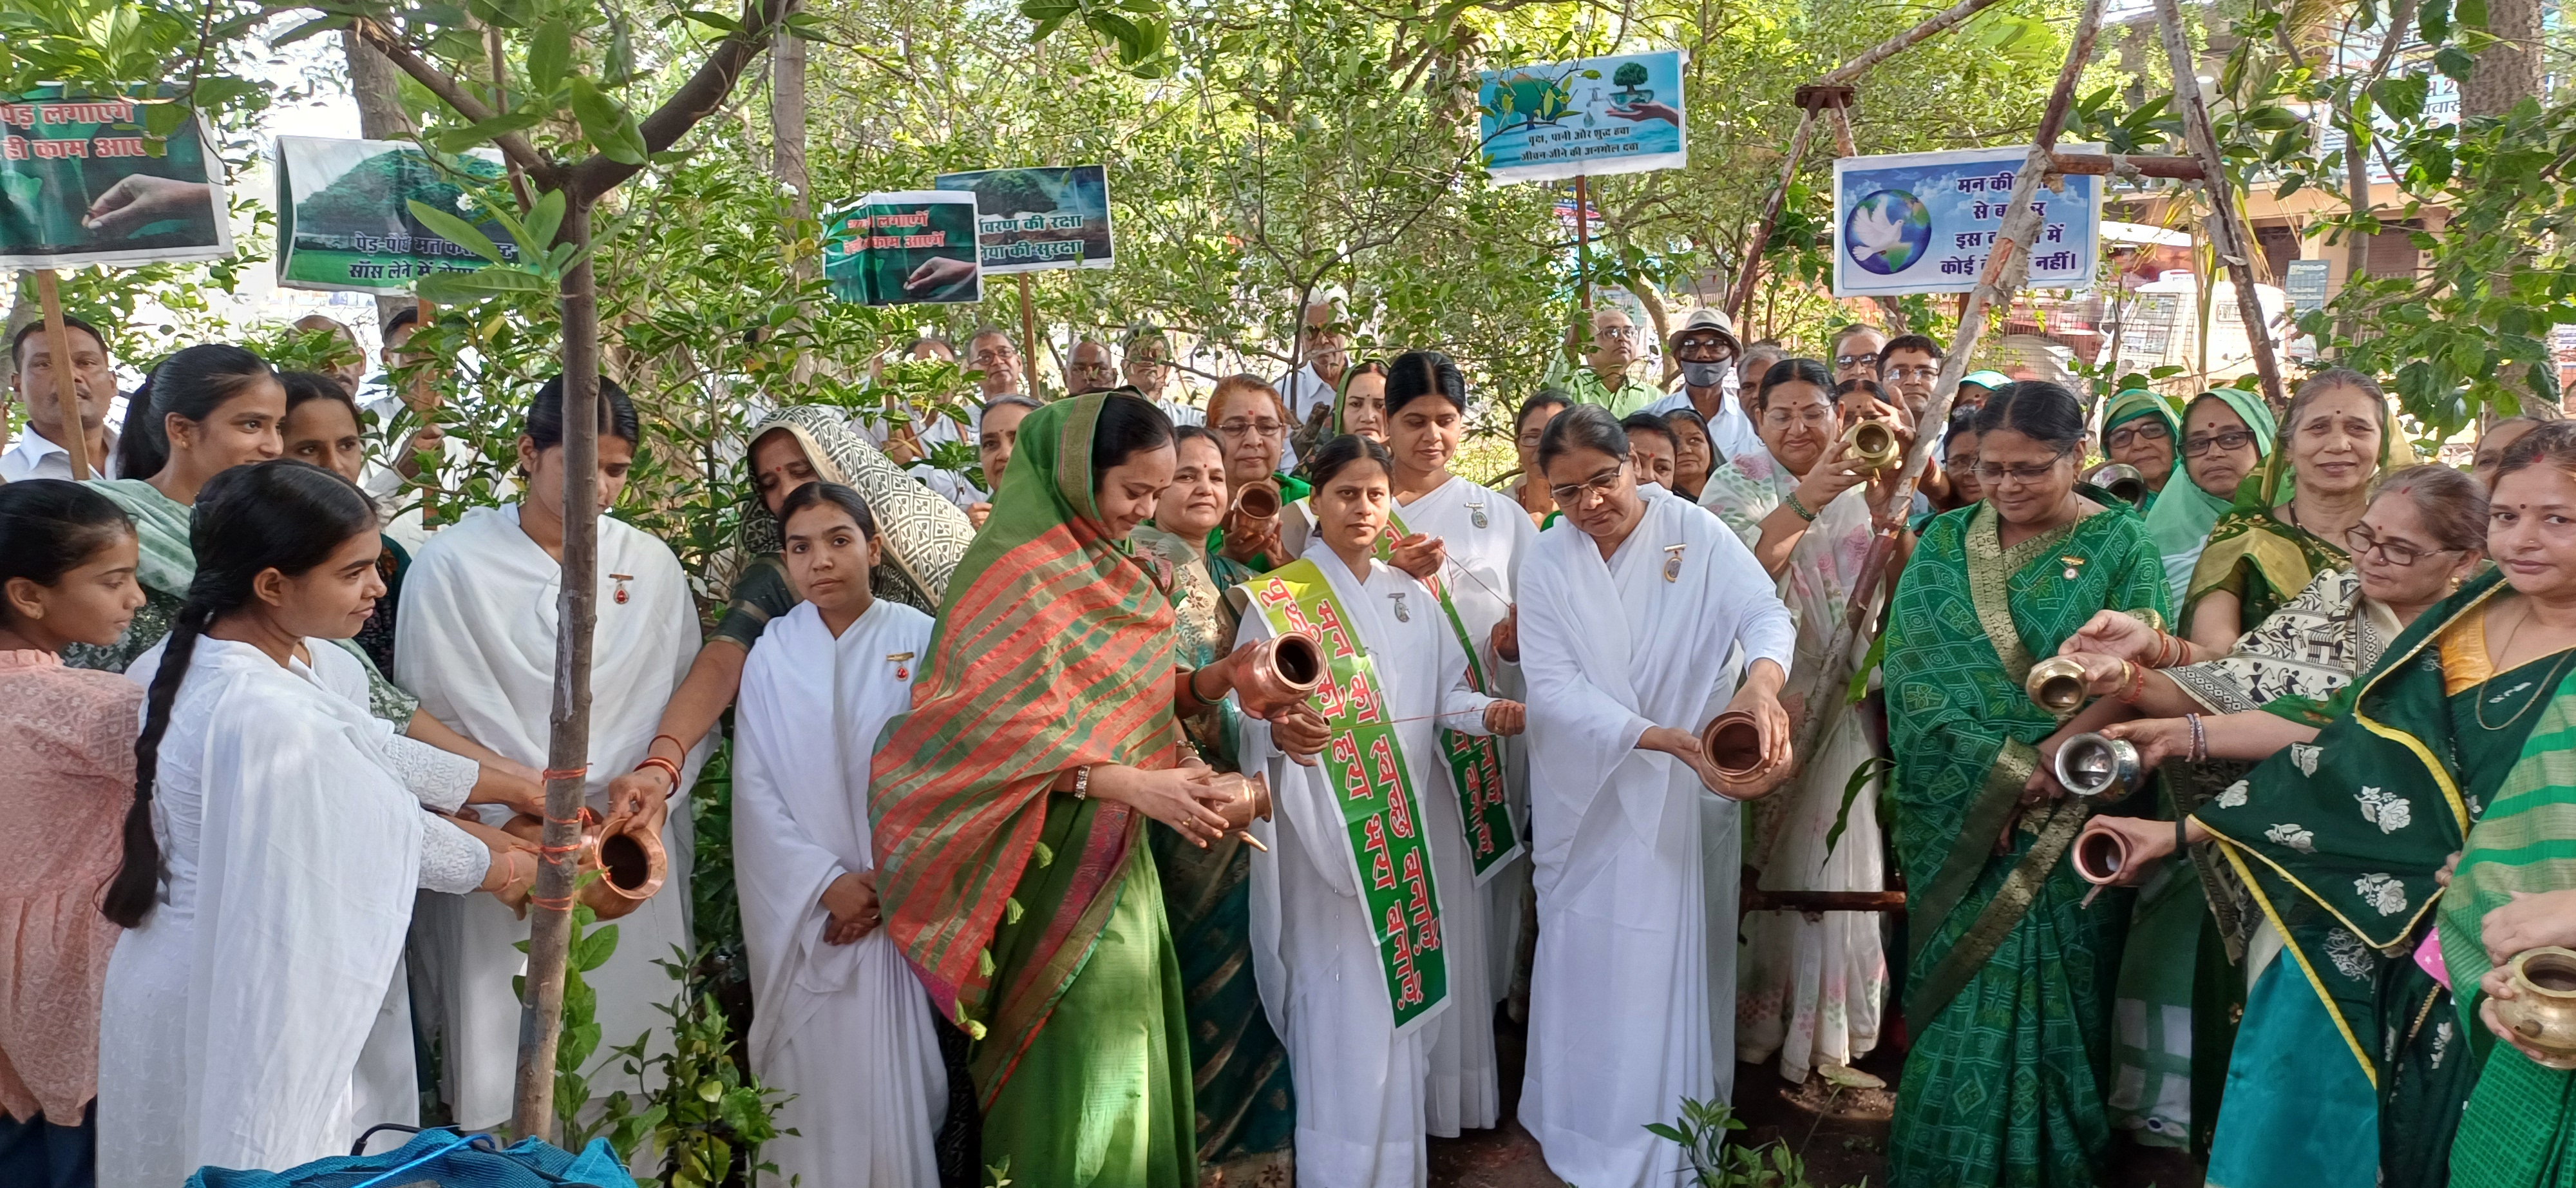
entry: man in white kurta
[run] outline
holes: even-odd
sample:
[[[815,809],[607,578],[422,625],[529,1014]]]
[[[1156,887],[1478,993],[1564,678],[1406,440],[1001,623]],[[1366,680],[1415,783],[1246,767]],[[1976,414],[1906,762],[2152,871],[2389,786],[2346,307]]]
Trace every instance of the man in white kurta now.
[[[1447,953],[1449,1001],[1399,1034],[1340,804],[1321,768],[1297,765],[1272,744],[1265,723],[1245,718],[1245,770],[1265,772],[1274,791],[1274,820],[1252,825],[1272,854],[1253,863],[1253,952],[1263,1003],[1287,1050],[1296,1094],[1295,1158],[1300,1183],[1343,1188],[1417,1188],[1427,1182],[1427,1101],[1442,1083],[1493,1093],[1489,1000],[1482,990],[1481,954],[1462,956],[1451,909],[1478,898],[1471,869],[1454,863],[1465,850],[1461,819],[1436,737],[1440,726],[1484,736],[1483,711],[1493,698],[1474,692],[1465,681],[1464,655],[1429,592],[1410,576],[1372,559],[1366,575],[1354,575],[1319,535],[1303,555],[1324,573],[1374,664],[1379,690],[1392,718],[1427,836]],[[1434,1040],[1447,1020],[1467,1020],[1486,1034],[1484,1069],[1435,1067]],[[1273,635],[1265,617],[1253,610],[1243,617],[1242,642]]]
[[[506,759],[546,769],[560,596],[560,563],[521,529],[518,505],[475,510],[421,547],[406,577],[397,632],[397,679],[437,719]],[[606,784],[644,758],[664,707],[702,641],[687,578],[667,545],[605,515],[598,521],[598,561],[587,782],[590,807],[606,812]],[[416,910],[412,941],[414,1008],[442,1053],[445,1095],[460,1127],[482,1130],[502,1124],[511,1114],[521,1007],[511,981],[523,971],[528,924],[492,897],[427,894]],[[584,1072],[600,1095],[621,1087],[614,1047],[656,1036],[651,1052],[667,1051],[669,1018],[657,1009],[679,989],[657,962],[692,949],[687,916],[691,846],[686,796],[677,796],[663,826],[668,878],[658,893],[617,922],[618,944],[609,962],[584,976],[595,995],[601,1045]],[[702,754],[691,756],[678,787],[689,788]],[[508,811],[485,806],[485,823],[504,824]]]
[[[933,619],[911,607],[878,598],[835,638],[812,602],[801,603],[767,628],[747,659],[736,716],[733,845],[755,1009],[748,1048],[753,1072],[766,1087],[794,1095],[781,1107],[776,1123],[785,1134],[763,1145],[762,1156],[779,1168],[763,1182],[844,1188],[936,1188],[939,1177],[932,1139],[946,1112],[948,1084],[925,993],[900,950],[880,927],[847,945],[826,942],[830,919],[821,898],[839,877],[873,870],[867,795],[876,743],[891,719],[909,710],[912,681],[927,654]]]
[[[1691,765],[1635,745],[1650,727],[1697,733],[1734,695],[1729,653],[1741,646],[1745,667],[1767,658],[1786,670],[1795,643],[1792,623],[1760,565],[1721,521],[1677,497],[1642,490],[1643,519],[1605,562],[1595,540],[1564,519],[1543,533],[1521,572],[1519,643],[1529,696],[1535,882],[1540,922],[1532,981],[1529,1057],[1519,1116],[1540,1143],[1553,1174],[1585,1188],[1662,1188],[1682,1181],[1681,1147],[1642,1128],[1678,1118],[1682,1099],[1723,1099],[1731,1090],[1738,806],[1708,792]]]

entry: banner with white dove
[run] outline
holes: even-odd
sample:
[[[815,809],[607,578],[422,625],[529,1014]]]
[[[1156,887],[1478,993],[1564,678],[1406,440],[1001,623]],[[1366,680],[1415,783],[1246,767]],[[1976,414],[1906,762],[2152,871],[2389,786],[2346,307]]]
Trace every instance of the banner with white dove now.
[[[1837,298],[1966,292],[1973,288],[1995,244],[2027,146],[1841,158],[1835,162],[1835,239],[1833,293]],[[2044,221],[2036,242],[2030,245],[2029,289],[2086,289],[2095,279],[2102,208],[2101,177],[2065,176],[2062,189],[2041,188],[2035,200]]]

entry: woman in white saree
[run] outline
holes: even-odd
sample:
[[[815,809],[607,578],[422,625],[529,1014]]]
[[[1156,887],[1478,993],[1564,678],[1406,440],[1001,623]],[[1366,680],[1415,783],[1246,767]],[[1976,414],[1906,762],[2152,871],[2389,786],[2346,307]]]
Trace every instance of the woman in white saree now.
[[[1771,577],[1798,630],[1795,672],[1825,667],[1831,637],[1845,619],[1873,532],[1872,503],[1883,506],[1886,493],[1848,459],[1825,366],[1813,360],[1788,359],[1772,365],[1748,404],[1764,449],[1736,457],[1712,472],[1700,501],[1738,535]],[[1781,1077],[1798,1084],[1820,1065],[1849,1065],[1876,1047],[1888,974],[1875,912],[1748,912],[1734,1057],[1750,1063],[1777,1058]],[[1745,858],[1765,891],[1878,891],[1885,886],[1882,833],[1875,812],[1881,781],[1869,779],[1846,800],[1850,777],[1878,755],[1857,707],[1835,690],[1811,710],[1828,715],[1817,746],[1786,791],[1751,808]],[[1856,666],[1872,646],[1876,611],[1845,645]],[[1844,832],[1826,845],[1839,819]],[[1884,596],[1871,590],[1873,609]]]
[[[1252,827],[1273,854],[1253,864],[1253,950],[1263,1001],[1288,1050],[1297,1104],[1295,1151],[1299,1182],[1350,1188],[1417,1188],[1426,1182],[1430,1101],[1445,1088],[1493,1099],[1495,1070],[1486,1063],[1478,1084],[1434,1054],[1445,1021],[1481,1034],[1489,1061],[1491,999],[1484,996],[1480,953],[1459,941],[1458,908],[1479,898],[1472,870],[1451,861],[1466,845],[1438,735],[1442,727],[1476,736],[1519,732],[1523,707],[1473,690],[1454,632],[1423,584],[1374,556],[1392,504],[1386,449],[1354,434],[1327,441],[1310,461],[1318,528],[1301,561],[1234,588],[1246,608],[1240,639],[1254,642],[1278,634],[1277,620],[1310,623],[1336,665],[1325,715],[1333,736],[1315,765],[1289,759],[1263,721],[1245,720],[1244,771],[1266,773],[1278,799],[1275,820]],[[1403,993],[1405,974],[1420,973],[1436,950],[1445,973],[1446,998]],[[1423,893],[1390,910],[1409,913],[1401,936],[1382,926],[1374,896],[1397,895],[1399,884]],[[1352,819],[1371,796],[1383,801],[1369,816]]]
[[[398,679],[438,721],[512,761],[545,768],[555,675],[563,522],[562,380],[558,376],[538,391],[517,447],[528,480],[521,504],[473,511],[431,539],[416,556],[406,579],[396,650]],[[608,812],[607,784],[645,762],[659,716],[700,644],[698,619],[686,577],[667,545],[605,514],[597,522],[598,551],[587,780],[591,808]],[[414,979],[426,1025],[443,1055],[443,1093],[460,1127],[482,1129],[500,1125],[511,1112],[521,1008],[512,983],[523,967],[528,924],[498,904],[461,896],[423,896],[414,937]],[[667,1019],[657,1008],[675,989],[657,962],[689,949],[689,815],[684,801],[660,823],[669,871],[663,889],[620,921],[615,955],[586,978],[596,995],[601,1044],[585,1073],[600,1092],[616,1087],[602,1074],[619,1060],[611,1049],[645,1035],[667,1036]],[[613,507],[640,437],[634,406],[614,383],[600,380],[597,505]],[[678,764],[678,787],[690,787],[704,746]],[[660,817],[665,805],[648,796],[641,811]],[[487,810],[486,823],[502,824],[504,813]]]
[[[474,764],[397,737],[368,711],[361,665],[324,641],[354,636],[382,591],[375,508],[348,480],[299,462],[276,461],[231,469],[207,482],[193,513],[197,572],[150,678],[121,869],[104,894],[103,911],[126,929],[109,964],[102,1000],[98,1183],[116,1188],[169,1188],[203,1165],[276,1171],[347,1150],[368,1124],[416,1118],[407,1003],[398,971],[416,888],[524,894],[535,874],[534,857],[494,832],[475,834],[421,810],[424,798],[458,804],[474,781]]]
[[[1672,495],[1641,495],[1622,430],[1603,408],[1577,405],[1552,421],[1540,447],[1541,470],[1567,520],[1544,531],[1522,571],[1520,644],[1530,693],[1534,868],[1540,922],[1531,991],[1528,1073],[1519,1112],[1557,1177],[1591,1188],[1661,1188],[1683,1179],[1683,1150],[1644,1127],[1674,1120],[1684,1099],[1723,1100],[1731,1093],[1737,843],[1736,805],[1709,792],[1752,798],[1776,783],[1788,760],[1787,718],[1777,699],[1795,639],[1789,616],[1743,545],[1714,518]],[[1741,784],[1728,783],[1702,756],[1698,732],[1727,709],[1754,715],[1762,760]],[[1741,685],[1724,659],[1740,648],[1744,659]]]
[[[909,709],[912,680],[926,651],[934,620],[913,607],[871,597],[869,575],[879,554],[874,518],[855,490],[816,482],[791,491],[781,506],[786,572],[803,601],[771,624],[749,654],[738,708],[733,841],[754,1002],[749,1056],[762,1084],[792,1095],[777,1118],[782,1133],[761,1152],[780,1169],[764,1182],[846,1185],[850,1188],[936,1188],[939,1173],[931,1144],[947,1105],[947,1082],[925,992],[899,950],[881,929],[866,800],[876,743],[891,720]]]

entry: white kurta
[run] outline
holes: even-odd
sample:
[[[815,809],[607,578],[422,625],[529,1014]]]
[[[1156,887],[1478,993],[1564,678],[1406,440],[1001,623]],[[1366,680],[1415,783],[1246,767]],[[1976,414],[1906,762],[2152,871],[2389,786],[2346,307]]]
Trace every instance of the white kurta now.
[[[142,926],[122,934],[108,968],[102,1001],[98,1183],[109,1188],[171,1188],[201,1165],[279,1171],[322,1156],[345,1155],[360,1130],[377,1121],[410,1119],[408,1087],[375,1082],[364,1073],[365,1053],[394,996],[421,854],[424,813],[381,761],[387,726],[348,699],[315,685],[308,667],[288,669],[248,644],[200,639],[161,742],[152,816],[165,867],[157,904]]]
[[[795,1095],[779,1109],[779,1129],[796,1131],[763,1144],[762,1155],[780,1169],[763,1182],[862,1188],[935,1188],[939,1177],[932,1139],[946,1112],[948,1084],[924,989],[882,927],[845,946],[824,942],[829,916],[819,898],[838,877],[874,868],[867,808],[872,757],[888,721],[909,710],[911,684],[926,658],[933,620],[915,608],[879,599],[835,639],[812,603],[802,603],[767,627],[746,663],[736,718],[733,841],[754,1008],[748,1051],[752,1069],[765,1086]]]
[[[397,638],[397,679],[439,721],[508,759],[544,770],[552,705],[561,565],[520,528],[518,506],[475,510],[431,539],[416,555],[406,578]],[[693,659],[701,635],[690,590],[677,560],[663,543],[615,519],[601,518],[587,780],[590,804],[605,811],[605,785],[644,758],[665,704]],[[413,936],[416,1008],[442,1049],[445,1094],[461,1127],[483,1129],[504,1123],[511,1111],[521,1007],[511,981],[523,971],[528,924],[490,896],[423,895]],[[601,1046],[585,1071],[596,1093],[641,1089],[613,1071],[622,1061],[610,1050],[648,1034],[657,1037],[652,1053],[667,1050],[668,1018],[655,1008],[676,993],[675,984],[655,962],[692,949],[688,920],[690,855],[688,802],[676,796],[664,828],[669,877],[657,895],[617,922],[619,941],[610,962],[585,976],[596,997]],[[681,788],[692,784],[699,755],[685,763]],[[500,825],[507,811],[486,808],[484,820]]]
[[[1510,614],[1520,562],[1535,542],[1536,529],[1519,506],[1498,493],[1454,476],[1440,487],[1396,509],[1408,529],[1442,539],[1448,561],[1440,576],[1465,627],[1494,696],[1517,700],[1523,698],[1523,679],[1517,664],[1504,662],[1489,645],[1493,629]],[[1491,873],[1483,889],[1487,926],[1488,989],[1497,1002],[1508,995],[1520,940],[1522,900],[1531,882],[1526,858],[1517,858]],[[1528,758],[1524,738],[1505,739],[1506,789],[1513,821],[1526,832],[1529,810]],[[1492,1126],[1490,1120],[1466,1122],[1472,1126]]]
[[[1723,1099],[1731,1090],[1737,847],[1736,805],[1707,792],[1690,765],[1634,746],[1650,726],[1697,732],[1732,697],[1733,681],[1722,660],[1740,645],[1747,663],[1768,657],[1786,669],[1794,646],[1793,626],[1758,563],[1718,519],[1675,497],[1648,497],[1644,518],[1606,563],[1594,541],[1564,520],[1543,533],[1522,571],[1520,641],[1529,702],[1533,781],[1534,874],[1540,921],[1532,984],[1528,1070],[1519,1112],[1558,1177],[1591,1188],[1672,1185],[1683,1177],[1682,1149],[1642,1128],[1677,1118],[1682,1098]]]
[[[1493,699],[1473,692],[1464,681],[1464,657],[1427,590],[1410,577],[1373,560],[1363,581],[1319,539],[1305,555],[1323,571],[1371,657],[1413,785],[1429,846],[1444,938],[1450,1000],[1408,1035],[1396,1036],[1379,950],[1359,892],[1340,805],[1320,768],[1294,764],[1275,748],[1265,724],[1245,718],[1245,770],[1265,772],[1274,790],[1275,818],[1252,829],[1274,852],[1253,862],[1252,932],[1256,977],[1269,1018],[1287,1049],[1297,1101],[1295,1160],[1300,1182],[1342,1188],[1416,1188],[1427,1181],[1427,1134],[1437,1130],[1435,1100],[1494,1100],[1496,1076],[1478,926],[1460,908],[1478,904],[1456,801],[1435,737],[1440,725],[1483,735],[1483,707]],[[1270,637],[1267,620],[1253,612],[1244,616],[1241,641]],[[1408,608],[1405,620],[1392,613],[1399,594]]]

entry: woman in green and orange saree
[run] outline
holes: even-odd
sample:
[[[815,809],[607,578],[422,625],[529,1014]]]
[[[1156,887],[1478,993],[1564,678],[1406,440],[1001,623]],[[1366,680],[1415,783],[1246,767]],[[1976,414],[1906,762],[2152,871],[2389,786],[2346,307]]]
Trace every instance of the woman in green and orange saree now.
[[[2054,784],[2041,771],[2064,730],[2022,688],[2029,667],[2106,607],[2162,621],[2167,599],[2159,555],[2135,513],[2074,481],[2085,430],[2075,396],[2056,384],[2023,381],[1998,390],[1979,412],[1981,503],[1935,516],[1924,529],[1892,602],[1884,670],[1895,768],[1895,848],[1911,891],[1905,1009],[1915,1040],[1904,1070],[1890,1142],[1889,1181],[1898,1188],[2091,1185],[2112,1136],[2104,1104],[2113,984],[2128,905],[2125,894],[2094,903],[2061,857],[2089,810],[2080,801],[2046,799]]]
[[[2212,1155],[2210,1183],[2236,1188],[2272,1185],[2432,1188],[2450,1177],[2454,1135],[2482,1058],[2437,971],[2455,950],[2451,985],[2471,986],[2487,964],[2475,954],[2474,916],[2448,926],[2438,950],[2426,944],[2444,868],[2519,761],[2547,702],[2576,665],[2576,425],[2536,432],[2507,453],[2491,504],[2488,550],[2499,566],[2420,614],[2368,674],[2335,696],[2328,725],[2266,761],[2179,826],[2183,842],[2213,840],[2285,943],[2280,959],[2260,974],[2250,997]],[[2155,822],[2105,822],[2130,834],[2134,873],[2175,849],[2177,829]],[[2375,1121],[2377,1159],[2355,1165],[2346,1155]],[[2318,1052],[2343,1052],[2350,1063],[2302,1068]]]
[[[896,725],[876,760],[872,804],[884,925],[914,963],[938,1010],[976,1038],[970,1065],[982,1111],[984,1160],[1022,1185],[1189,1188],[1196,1180],[1192,1068],[1180,974],[1144,824],[1150,816],[1202,844],[1223,835],[1223,819],[1205,805],[1207,770],[1189,758],[1175,714],[1175,636],[1168,567],[1126,543],[1175,474],[1173,429],[1158,408],[1127,395],[1097,393],[1055,403],[1028,416],[992,515],[951,578],[910,714]]]
[[[2296,597],[2322,569],[2351,567],[2343,538],[2365,511],[2376,476],[2417,461],[2411,446],[2393,423],[2385,393],[2374,379],[2347,368],[2330,368],[2302,383],[2282,420],[2279,447],[2259,471],[2239,484],[2232,506],[2217,518],[2194,570],[2179,620],[2191,641],[2221,653],[2231,650],[2236,638]]]

